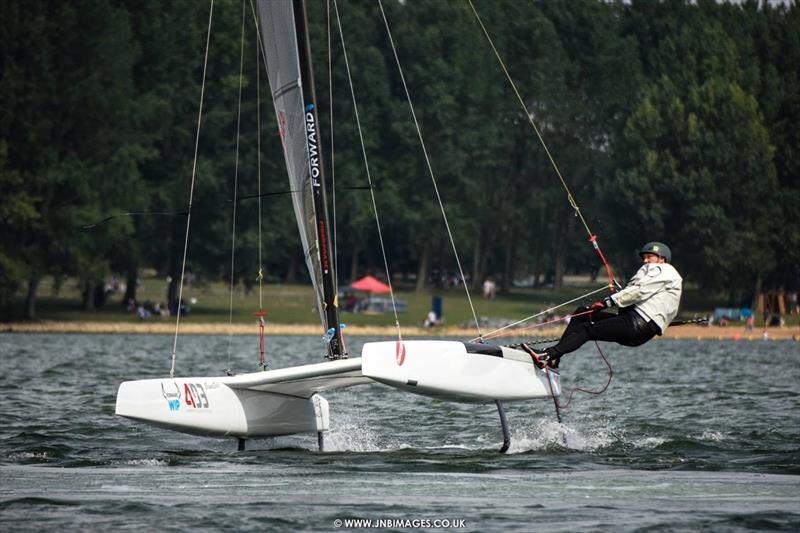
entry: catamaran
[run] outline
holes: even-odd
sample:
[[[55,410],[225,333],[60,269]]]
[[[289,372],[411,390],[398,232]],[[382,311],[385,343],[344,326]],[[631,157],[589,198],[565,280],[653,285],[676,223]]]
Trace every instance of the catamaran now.
[[[510,447],[510,435],[502,403],[560,396],[558,371],[536,365],[529,351],[484,343],[447,340],[403,340],[399,327],[397,339],[366,343],[360,357],[351,357],[346,353],[339,316],[334,265],[332,258],[325,175],[318,129],[319,123],[304,0],[259,0],[260,35],[300,236],[313,286],[327,347],[325,362],[228,376],[174,377],[174,366],[168,377],[122,382],[117,395],[116,414],[130,419],[189,434],[238,438],[239,448],[244,449],[246,439],[316,432],[320,451],[324,449],[324,433],[330,429],[329,405],[322,395],[325,391],[375,382],[405,392],[451,401],[482,404],[496,403],[503,433],[503,453]]]

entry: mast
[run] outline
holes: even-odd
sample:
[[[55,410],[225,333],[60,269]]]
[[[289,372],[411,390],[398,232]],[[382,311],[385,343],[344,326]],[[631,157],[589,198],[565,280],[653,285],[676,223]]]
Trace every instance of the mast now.
[[[345,356],[341,334],[339,317],[337,287],[331,249],[325,175],[322,155],[320,145],[319,121],[315,91],[305,0],[293,0],[296,36],[298,49],[306,135],[308,151],[309,166],[313,195],[314,208],[316,215],[316,229],[320,266],[322,272],[323,312],[327,323],[326,332],[330,339],[328,351],[328,358],[337,359]]]

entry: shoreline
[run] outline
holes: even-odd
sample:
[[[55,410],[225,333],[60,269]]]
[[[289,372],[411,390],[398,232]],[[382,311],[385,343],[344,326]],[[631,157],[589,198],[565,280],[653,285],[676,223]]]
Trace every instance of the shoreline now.
[[[72,333],[105,334],[175,334],[175,325],[171,323],[154,322],[68,322],[43,321],[39,322],[13,322],[0,324],[0,333]],[[754,341],[759,340],[800,340],[800,328],[774,327],[765,329],[755,329],[749,333],[744,327],[686,325],[669,328],[663,338],[673,339]],[[256,324],[194,323],[181,323],[179,332],[183,334],[216,335],[230,334],[235,335],[257,335]],[[471,339],[477,336],[476,330],[445,326],[436,328],[402,327],[403,337],[454,337],[464,339]],[[267,335],[309,336],[320,335],[321,326],[306,324],[274,324],[268,323],[265,330]],[[526,337],[547,338],[559,336],[563,329],[558,326],[540,329],[511,329],[495,335],[484,333],[488,338],[515,337]],[[348,326],[344,331],[347,336],[380,336],[393,338],[398,332],[394,326]]]

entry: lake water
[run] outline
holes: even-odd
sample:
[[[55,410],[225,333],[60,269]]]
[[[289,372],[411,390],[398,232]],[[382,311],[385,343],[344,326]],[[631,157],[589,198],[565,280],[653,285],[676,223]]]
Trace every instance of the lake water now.
[[[393,530],[406,530],[406,525],[451,524],[468,531],[681,530],[800,530],[800,342],[726,342],[657,340],[637,349],[603,345],[616,373],[609,390],[601,396],[578,395],[557,424],[551,400],[506,404],[512,435],[510,454],[497,454],[502,439],[495,407],[448,403],[410,395],[374,384],[324,394],[330,403],[332,430],[325,441],[329,451],[317,453],[315,435],[250,441],[246,452],[236,452],[236,441],[194,437],[136,423],[113,416],[116,390],[122,380],[168,376],[172,343],[171,336],[2,334],[0,338],[0,398],[0,526],[3,530],[66,529],[253,530],[260,531],[337,530],[338,520],[394,520]],[[181,337],[177,375],[221,375],[228,366],[228,337]],[[562,386],[601,387],[606,379],[605,366],[589,345],[562,360]],[[275,368],[320,361],[321,341],[315,338],[280,337],[267,339],[268,357]],[[239,372],[256,370],[257,339],[232,338],[232,367]],[[369,339],[349,339],[353,353]]]

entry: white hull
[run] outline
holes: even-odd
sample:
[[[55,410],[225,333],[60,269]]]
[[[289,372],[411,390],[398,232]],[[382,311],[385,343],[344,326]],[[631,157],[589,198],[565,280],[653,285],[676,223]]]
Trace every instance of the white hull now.
[[[266,437],[329,430],[329,414],[327,401],[319,395],[313,395],[310,399],[246,390],[233,389],[212,378],[180,378],[131,381],[122,383],[117,396],[116,414],[125,417],[173,430],[198,435],[211,436]]]
[[[488,403],[495,401],[515,401],[552,396],[547,373],[533,365],[531,357],[523,352],[517,350],[486,345],[486,351],[496,354],[469,353],[464,343],[453,341],[405,341],[399,350],[397,341],[365,343],[362,354],[362,374],[380,383],[412,393],[460,402]],[[560,395],[557,372],[550,372],[555,396]],[[475,349],[482,349],[477,345],[469,345]]]
[[[371,381],[361,376],[359,358],[231,376],[136,380],[122,383],[117,394],[116,414],[153,425],[181,432],[205,436],[268,437],[329,430],[329,404],[318,392],[334,388],[350,386]]]

